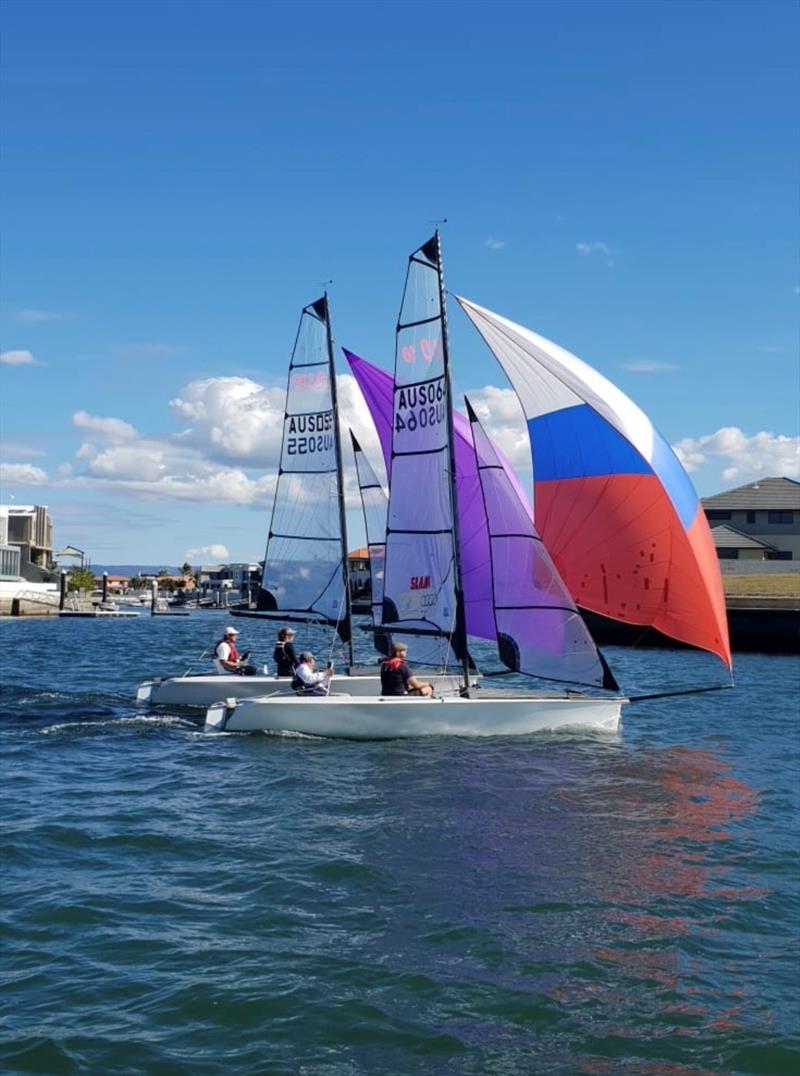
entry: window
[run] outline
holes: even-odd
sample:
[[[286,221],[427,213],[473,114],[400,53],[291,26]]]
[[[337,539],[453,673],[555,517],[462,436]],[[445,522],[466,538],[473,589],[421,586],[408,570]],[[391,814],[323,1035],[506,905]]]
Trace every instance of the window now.
[[[751,525],[756,523],[756,511],[747,511],[746,516],[746,520],[747,524],[751,524]]]
[[[719,560],[735,559],[739,559],[739,553],[738,549],[732,548],[718,548],[717,552]]]
[[[767,560],[792,560],[792,554],[790,550],[775,550],[767,552]]]
[[[794,515],[793,511],[788,510],[770,510],[768,513],[768,524],[792,524],[794,521]]]
[[[718,520],[720,521],[725,520],[730,521],[732,518],[731,512],[724,510],[715,510],[706,510],[706,515],[708,520]]]

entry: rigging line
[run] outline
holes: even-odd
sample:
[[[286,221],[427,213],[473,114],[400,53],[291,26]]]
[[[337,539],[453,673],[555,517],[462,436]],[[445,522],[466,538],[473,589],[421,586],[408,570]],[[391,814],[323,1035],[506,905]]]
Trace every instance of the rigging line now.
[[[656,699],[697,694],[716,691],[729,690],[734,689],[735,685],[731,682],[730,684],[718,685],[664,692],[648,694],[636,696],[628,696],[628,702],[631,703]]]

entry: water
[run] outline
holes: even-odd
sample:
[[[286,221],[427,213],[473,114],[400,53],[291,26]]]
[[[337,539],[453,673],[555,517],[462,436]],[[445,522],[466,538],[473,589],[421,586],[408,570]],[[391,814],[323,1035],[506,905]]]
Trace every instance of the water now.
[[[653,701],[628,709],[620,736],[356,743],[280,737],[203,734],[195,720],[175,712],[138,711],[131,699],[139,679],[184,669],[225,624],[220,614],[198,613],[189,618],[128,621],[7,620],[0,623],[4,688],[0,728],[3,763],[3,1065],[6,1072],[66,1073],[253,1074],[613,1074],[794,1073],[800,1071],[795,962],[798,937],[798,662],[790,657],[740,655],[735,692]],[[711,658],[686,652],[608,650],[611,663],[630,692],[723,679]],[[272,633],[264,623],[239,621],[243,641],[260,661],[271,652]]]

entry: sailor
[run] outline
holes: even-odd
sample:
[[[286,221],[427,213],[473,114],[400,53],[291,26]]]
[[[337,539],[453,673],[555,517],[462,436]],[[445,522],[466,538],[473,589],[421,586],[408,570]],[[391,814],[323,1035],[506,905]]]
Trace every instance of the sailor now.
[[[247,659],[249,652],[241,656],[239,655],[236,644],[236,636],[240,633],[232,626],[228,626],[223,637],[215,645],[214,662],[218,672],[227,675],[253,675],[257,672],[254,666],[247,664]]]
[[[273,654],[273,659],[276,664],[276,676],[281,677],[293,677],[299,662],[293,646],[293,642],[296,632],[290,627],[283,627],[279,631],[275,648]]]
[[[330,661],[325,670],[321,672],[315,672],[316,660],[313,654],[309,652],[303,652],[300,656],[300,660],[294,672],[294,676],[291,687],[297,692],[304,695],[325,696],[329,694],[330,686],[330,680],[333,674],[333,666]]]
[[[406,660],[408,648],[404,643],[393,643],[391,656],[382,661],[380,670],[381,684],[381,694],[385,696],[392,696],[415,695],[429,697],[433,695],[433,686],[429,683],[417,680],[411,672]]]

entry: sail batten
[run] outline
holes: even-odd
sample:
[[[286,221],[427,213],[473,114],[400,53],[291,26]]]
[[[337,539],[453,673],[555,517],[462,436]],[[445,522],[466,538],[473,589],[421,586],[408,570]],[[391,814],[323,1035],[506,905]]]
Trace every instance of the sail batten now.
[[[341,464],[335,378],[327,295],[303,308],[289,367],[280,460],[257,611],[292,621],[322,621],[336,627],[345,642],[351,638],[349,590],[347,583],[346,545],[341,488]]]

